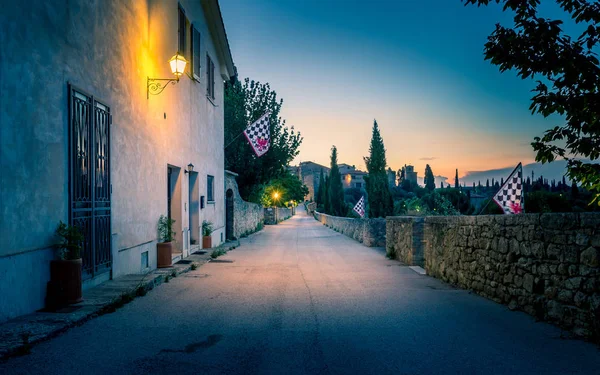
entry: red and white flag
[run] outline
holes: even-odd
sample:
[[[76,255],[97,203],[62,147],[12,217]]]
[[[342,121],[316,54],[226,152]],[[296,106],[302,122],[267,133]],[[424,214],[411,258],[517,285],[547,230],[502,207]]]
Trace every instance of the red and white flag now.
[[[493,197],[494,202],[503,210],[505,214],[516,214],[523,213],[523,205],[524,201],[523,190],[522,165],[520,162],[513,172],[509,176],[498,192]]]
[[[269,149],[270,145],[270,113],[268,112],[261,117],[253,123],[246,128],[243,133],[253,149],[257,157],[264,155]]]
[[[365,213],[365,207],[364,196],[362,196],[353,209],[361,218],[364,217]]]

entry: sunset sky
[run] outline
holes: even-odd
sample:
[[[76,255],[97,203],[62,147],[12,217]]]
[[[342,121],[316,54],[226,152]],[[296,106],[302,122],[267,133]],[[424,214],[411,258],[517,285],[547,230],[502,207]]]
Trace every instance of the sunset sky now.
[[[519,80],[514,72],[502,73],[483,58],[483,46],[497,21],[509,26],[512,19],[497,6],[482,7],[464,6],[460,0],[433,0],[363,1],[221,0],[221,7],[235,63],[240,76],[270,83],[284,101],[282,116],[305,137],[296,163],[309,160],[328,165],[331,145],[337,145],[340,161],[364,169],[363,156],[367,156],[373,121],[377,120],[386,146],[388,165],[396,170],[405,164],[413,164],[421,177],[426,164],[430,163],[435,175],[453,178],[457,167],[461,177],[470,172],[514,167],[518,162],[532,163],[535,156],[530,144],[534,136],[557,124],[558,119],[545,119],[539,115],[532,116],[528,108],[534,82]],[[546,17],[561,16],[561,11],[555,8],[542,8]]]

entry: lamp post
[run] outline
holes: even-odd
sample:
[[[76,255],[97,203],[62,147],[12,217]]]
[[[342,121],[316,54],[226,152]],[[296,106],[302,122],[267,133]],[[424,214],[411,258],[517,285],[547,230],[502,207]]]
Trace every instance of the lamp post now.
[[[177,53],[168,61],[170,65],[171,70],[173,74],[177,78],[153,78],[147,77],[147,100],[150,94],[157,95],[161,93],[167,87],[169,83],[176,84],[179,80],[180,76],[184,74],[187,63],[187,60],[181,55]]]
[[[185,175],[186,174],[193,172],[194,168],[194,165],[191,163],[187,165],[187,170],[184,171]]]

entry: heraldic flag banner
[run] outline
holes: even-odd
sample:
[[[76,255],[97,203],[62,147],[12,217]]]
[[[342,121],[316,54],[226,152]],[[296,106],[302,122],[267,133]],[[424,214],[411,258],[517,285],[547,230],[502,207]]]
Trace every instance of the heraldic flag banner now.
[[[364,217],[365,213],[365,207],[364,196],[362,196],[353,209],[361,218]]]
[[[248,126],[243,133],[253,149],[257,157],[264,155],[269,149],[270,145],[270,113],[268,112],[261,117],[253,123]]]
[[[494,202],[503,210],[505,214],[516,214],[523,213],[524,194],[523,191],[523,178],[522,165],[520,162],[512,173],[511,173],[506,181],[497,193],[493,197]]]

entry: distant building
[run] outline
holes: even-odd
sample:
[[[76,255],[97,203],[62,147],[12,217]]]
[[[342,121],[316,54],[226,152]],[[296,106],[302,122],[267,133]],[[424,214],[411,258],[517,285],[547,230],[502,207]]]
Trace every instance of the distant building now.
[[[389,187],[392,188],[396,187],[397,186],[396,181],[396,173],[390,168],[388,168],[386,172],[387,174]]]
[[[365,191],[365,182],[364,177],[368,175],[368,173],[356,169],[355,165],[342,164],[338,165],[340,172],[341,178],[344,189],[357,188]]]
[[[417,185],[417,172],[414,171],[414,166],[410,165],[405,165],[405,179],[411,182],[411,184],[416,185]]]
[[[292,167],[296,168],[296,172],[290,172],[294,174],[307,186],[309,193],[306,195],[305,200],[314,201],[319,188],[320,182],[320,174],[322,170],[324,177],[328,175],[330,169],[326,167],[316,163],[310,161],[308,162],[301,162],[298,167]],[[291,166],[287,168],[290,170]]]

